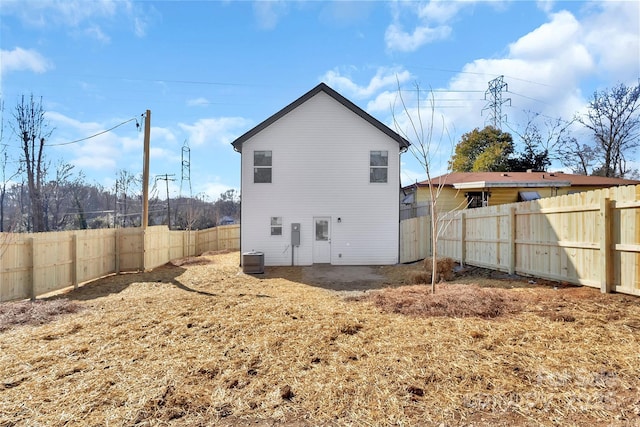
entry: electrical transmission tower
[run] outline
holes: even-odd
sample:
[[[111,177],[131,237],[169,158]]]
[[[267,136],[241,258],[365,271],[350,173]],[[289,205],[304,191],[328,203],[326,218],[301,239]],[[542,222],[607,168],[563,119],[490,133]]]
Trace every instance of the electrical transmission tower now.
[[[185,180],[188,186],[189,194],[188,193],[189,200],[192,196],[192,192],[190,176],[190,149],[188,145],[188,141],[185,139],[182,149],[182,170],[181,179],[180,192],[179,196],[182,197],[182,192]]]
[[[494,127],[501,130],[501,127],[503,116],[506,120],[506,115],[502,116],[502,105],[508,102],[511,106],[511,98],[502,99],[502,90],[508,91],[508,85],[504,81],[504,76],[500,76],[488,82],[488,88],[485,92],[485,100],[489,101],[482,111],[489,110],[489,115],[485,123],[491,124]]]
[[[193,214],[192,209],[192,190],[190,176],[190,150],[187,139],[185,140],[182,147],[182,160],[181,164],[182,166],[181,181],[179,195],[179,199],[184,207],[183,192],[183,187],[188,184],[188,195],[186,204],[186,208],[184,211],[184,218],[186,221],[187,228],[190,228]],[[176,207],[174,223],[178,223],[178,209]]]

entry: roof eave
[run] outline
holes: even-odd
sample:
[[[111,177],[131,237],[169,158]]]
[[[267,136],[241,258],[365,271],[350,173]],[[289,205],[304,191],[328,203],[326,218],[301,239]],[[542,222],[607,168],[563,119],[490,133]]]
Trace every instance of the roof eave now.
[[[453,183],[453,187],[457,189],[495,188],[529,188],[552,187],[570,187],[571,183],[568,181],[547,181],[543,182],[539,181],[519,182],[499,182],[478,181],[474,182],[458,183]]]

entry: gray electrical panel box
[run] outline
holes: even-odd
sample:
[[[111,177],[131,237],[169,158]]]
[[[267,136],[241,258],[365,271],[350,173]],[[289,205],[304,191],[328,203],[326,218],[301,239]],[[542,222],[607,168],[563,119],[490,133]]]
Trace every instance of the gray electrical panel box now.
[[[294,246],[299,246],[300,244],[300,223],[292,223],[291,226],[291,245]]]

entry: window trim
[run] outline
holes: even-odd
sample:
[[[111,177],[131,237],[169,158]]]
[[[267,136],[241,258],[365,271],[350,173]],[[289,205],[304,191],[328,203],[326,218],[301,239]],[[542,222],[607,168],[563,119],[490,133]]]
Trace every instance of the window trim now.
[[[378,184],[384,184],[389,182],[389,150],[369,150],[369,183]],[[375,175],[374,170],[385,170],[385,175],[384,180],[374,180]],[[386,159],[386,164],[382,165],[378,165],[373,161],[374,157],[374,153],[378,153],[378,157]]]
[[[253,182],[261,184],[262,183],[272,183],[273,181],[272,171],[273,165],[273,152],[270,150],[253,150]],[[269,180],[257,180],[259,170],[269,170]],[[264,159],[269,159],[268,165],[256,164],[260,162],[256,162],[256,155],[259,153],[265,153],[263,156]],[[269,153],[268,156],[266,153]]]

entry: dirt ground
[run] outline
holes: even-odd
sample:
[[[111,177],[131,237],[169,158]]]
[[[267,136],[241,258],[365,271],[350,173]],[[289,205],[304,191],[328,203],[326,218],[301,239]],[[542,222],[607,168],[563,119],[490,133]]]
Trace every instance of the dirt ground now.
[[[601,295],[600,290],[539,281],[473,268],[461,270],[451,283],[440,285],[433,297],[426,286],[411,286],[411,272],[421,268],[420,264],[377,267],[272,267],[261,275],[245,275],[238,266],[239,253],[219,253],[175,262],[149,272],[110,276],[35,303],[0,303],[0,426],[280,426],[555,426],[559,425],[640,426],[640,298],[621,295]],[[474,314],[469,307],[488,306],[488,316]]]

